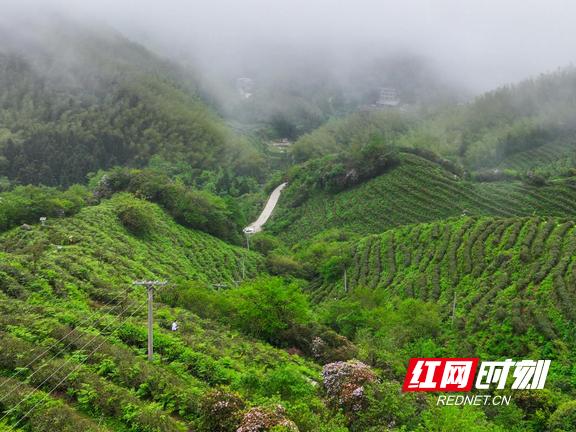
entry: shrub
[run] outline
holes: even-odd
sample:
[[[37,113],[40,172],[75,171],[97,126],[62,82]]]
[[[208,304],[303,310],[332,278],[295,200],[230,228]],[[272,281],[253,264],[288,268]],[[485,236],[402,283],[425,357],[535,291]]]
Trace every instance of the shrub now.
[[[523,181],[524,183],[531,186],[541,187],[546,185],[547,182],[545,177],[539,174],[537,174],[533,172],[529,172],[524,176]]]
[[[490,182],[505,181],[514,180],[520,178],[517,172],[510,170],[490,169],[486,170],[475,172],[472,177],[474,181],[483,182]]]
[[[296,282],[287,282],[279,277],[262,277],[252,281],[248,282],[239,287],[225,293],[229,300],[234,324],[248,334],[262,338],[273,343],[280,343],[279,332],[293,325],[306,323],[310,316],[310,309],[307,297],[301,291]]]
[[[120,221],[125,228],[134,235],[143,236],[150,234],[153,228],[153,220],[149,214],[149,210],[141,203],[131,200],[129,201],[121,202],[117,209],[117,214]]]
[[[356,431],[360,431],[373,430],[384,424],[389,429],[397,430],[398,426],[404,426],[408,430],[413,430],[417,423],[418,418],[417,403],[418,398],[423,399],[421,396],[408,393],[402,393],[400,384],[395,382],[385,382],[381,383],[370,383],[364,386],[365,405],[363,411],[358,412],[351,425],[351,430]]]
[[[243,417],[242,412],[245,408],[245,404],[238,394],[217,390],[213,390],[206,395],[202,402],[201,407],[202,416],[200,420],[200,430],[208,432],[235,432],[239,425]]]
[[[282,344],[296,350],[296,353],[302,353],[315,359],[321,363],[343,360],[348,360],[354,357],[357,352],[356,348],[347,338],[324,326],[314,322],[310,322],[305,324],[294,324],[278,333],[278,337]]]
[[[227,309],[224,297],[210,287],[205,283],[197,281],[192,281],[188,282],[182,282],[168,285],[159,291],[159,297],[161,301],[172,306],[183,307],[204,318],[213,318],[221,316]]]
[[[137,197],[151,201],[159,204],[179,223],[190,228],[197,229],[228,240],[238,240],[239,222],[242,216],[235,211],[235,207],[222,198],[206,191],[195,190],[171,179],[166,175],[150,170],[139,170],[117,169],[103,175],[95,190],[95,195],[100,198],[110,196],[114,193],[125,191],[131,193]]]
[[[422,416],[422,422],[420,426],[417,430],[419,432],[449,432],[456,431],[479,432],[504,432],[504,429],[487,421],[483,412],[475,407],[466,406],[462,407],[450,406],[442,406],[444,407],[434,408],[424,412]]]
[[[71,187],[65,191],[61,191],[57,189],[48,187],[27,185],[28,186],[19,186],[8,192],[4,192],[0,193],[0,232],[7,230],[21,224],[26,224],[37,223],[40,217],[59,217],[68,216],[74,214],[87,204],[88,196],[86,188],[76,185]]]
[[[314,395],[314,388],[310,382],[305,378],[299,368],[293,365],[287,364],[278,367],[268,372],[264,378],[263,387],[267,396],[279,395],[283,400],[292,401],[303,399],[307,399]]]
[[[347,299],[339,300],[328,300],[322,304],[320,311],[320,322],[331,327],[340,334],[353,339],[359,329],[369,326],[369,314],[365,307],[361,305],[358,301]]]
[[[266,265],[269,272],[274,275],[279,275],[301,277],[305,277],[305,271],[303,265],[291,257],[283,255],[278,255],[274,254],[269,256],[266,261]]]
[[[250,242],[251,247],[256,251],[264,255],[269,255],[273,251],[282,247],[282,242],[278,239],[272,235],[267,233],[257,233],[251,237]]]
[[[369,383],[376,382],[377,378],[375,374],[370,367],[361,362],[354,360],[355,361],[329,363],[324,366],[322,371],[323,385],[329,401],[336,407],[342,408],[347,415],[352,415],[360,411],[365,405],[365,390],[364,386]]]
[[[298,428],[294,422],[286,418],[286,413],[284,407],[278,405],[273,408],[254,407],[245,414],[240,426],[237,430],[237,432],[263,432],[272,430],[280,432],[298,432]]]

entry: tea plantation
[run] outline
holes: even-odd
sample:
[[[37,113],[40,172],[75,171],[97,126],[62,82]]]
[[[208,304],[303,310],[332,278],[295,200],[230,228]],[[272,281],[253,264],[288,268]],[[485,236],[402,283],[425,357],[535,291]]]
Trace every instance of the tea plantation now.
[[[269,228],[289,243],[294,243],[303,238],[308,238],[330,228],[337,228],[354,233],[367,234],[378,233],[395,226],[438,220],[462,215],[479,216],[500,216],[505,217],[539,215],[545,216],[572,217],[576,212],[576,187],[561,179],[540,187],[530,185],[520,181],[504,181],[484,183],[470,181],[448,171],[438,164],[412,154],[401,154],[401,160],[398,165],[380,176],[338,193],[332,193],[316,190],[309,191],[303,200],[298,196],[303,192],[298,181],[289,185],[276,215]]]

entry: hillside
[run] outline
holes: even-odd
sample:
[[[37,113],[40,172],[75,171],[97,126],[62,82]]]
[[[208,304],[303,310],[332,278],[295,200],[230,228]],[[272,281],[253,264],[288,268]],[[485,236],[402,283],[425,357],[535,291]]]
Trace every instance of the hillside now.
[[[348,274],[349,290],[354,290],[366,287],[388,297],[413,298],[436,303],[445,317],[450,318],[455,301],[454,336],[462,342],[450,348],[450,355],[463,357],[474,354],[483,358],[519,356],[552,357],[557,363],[554,371],[557,379],[568,379],[570,364],[561,343],[570,352],[575,348],[574,329],[575,310],[572,306],[576,298],[576,228],[573,220],[537,217],[523,218],[476,218],[464,217],[434,223],[411,225],[364,238],[353,246]],[[329,297],[344,294],[341,284],[330,291],[315,291],[314,296]],[[451,332],[447,327],[443,332]]]
[[[542,163],[549,163],[551,158],[560,162],[569,159],[568,167],[574,164],[576,149],[573,138],[576,126],[576,70],[571,67],[554,73],[544,74],[536,78],[500,88],[482,95],[467,104],[441,111],[427,119],[422,124],[403,139],[403,145],[416,146],[429,149],[456,160],[471,171],[491,168],[495,168],[511,159],[522,158],[522,154],[532,157],[532,164],[515,166],[520,169],[533,168]],[[556,146],[553,157],[548,150],[552,142]],[[565,163],[552,173],[557,174],[567,167]]]
[[[304,238],[312,237],[327,229],[336,228],[358,234],[375,234],[396,226],[460,216],[464,214],[472,216],[527,216],[531,215],[571,217],[576,213],[576,189],[563,179],[542,187],[531,186],[519,181],[505,181],[482,183],[465,180],[436,163],[411,154],[401,154],[401,162],[382,175],[340,192],[332,193],[316,189],[303,189],[300,179],[296,177],[290,182],[268,228],[290,244]]]
[[[199,76],[104,26],[52,16],[18,22],[0,16],[0,431],[27,432],[568,432],[576,430],[576,308],[576,71],[573,67],[489,92],[466,103],[447,105],[462,93],[443,81],[429,62],[402,54],[374,64],[358,63],[339,71],[314,51],[292,54],[254,46],[266,58],[243,57],[249,69],[233,69],[234,58],[219,59],[227,50],[209,52],[215,65],[231,63],[223,76]],[[552,364],[544,390],[472,389],[470,396],[513,396],[509,404],[439,406],[438,394],[401,391],[409,358],[477,357],[484,361],[549,358]],[[148,310],[153,311],[154,354],[148,351]],[[168,52],[190,43],[178,40]]]
[[[532,169],[548,175],[561,175],[574,165],[576,158],[576,145],[573,140],[576,129],[576,69],[567,68],[560,71],[499,88],[481,95],[467,103],[437,108],[418,116],[414,112],[399,110],[387,110],[357,113],[338,119],[334,119],[316,130],[301,137],[293,146],[292,154],[295,161],[300,162],[324,155],[348,150],[365,145],[374,134],[382,137],[388,145],[400,147],[425,149],[447,158],[469,172],[504,168],[517,170],[520,174]]]
[[[321,320],[355,341],[363,355],[383,370],[384,375],[401,375],[405,370],[405,359],[409,357],[428,357],[533,358],[553,359],[546,390],[538,393],[513,394],[513,408],[506,412],[485,410],[506,430],[549,430],[546,419],[561,400],[572,400],[576,392],[573,379],[572,353],[576,347],[573,304],[576,299],[576,230],[574,220],[538,217],[513,218],[461,217],[430,223],[407,225],[340,246],[340,250],[347,250],[347,292],[344,288],[344,274],[312,285],[310,294],[318,301]],[[507,416],[519,408],[522,412],[513,420]]]
[[[174,163],[187,164],[186,169],[198,175],[203,171],[219,171],[226,167],[234,175],[262,176],[259,153],[245,140],[232,134],[223,122],[199,96],[194,76],[108,28],[73,23],[63,19],[34,22],[35,33],[28,30],[29,25],[22,25],[16,30],[0,27],[0,98],[0,177],[4,176],[13,182],[63,186],[85,182],[88,173],[118,165],[143,166],[155,155]]]
[[[77,431],[79,426],[88,431],[148,431],[225,430],[221,424],[237,425],[248,407],[271,404],[282,399],[290,418],[304,425],[302,430],[338,430],[337,420],[323,419],[328,414],[314,389],[313,382],[319,379],[318,365],[239,333],[226,325],[197,315],[189,310],[155,303],[155,358],[153,363],[146,363],[146,296],[144,288],[131,285],[134,280],[164,278],[174,285],[157,291],[158,300],[173,303],[196,285],[199,290],[192,296],[197,311],[206,312],[206,297],[224,284],[233,287],[242,277],[242,265],[248,279],[262,272],[262,258],[256,254],[227,244],[208,235],[179,226],[159,207],[121,193],[96,206],[86,207],[73,217],[48,220],[45,225],[14,229],[0,236],[0,338],[3,349],[0,355],[0,405],[3,411],[12,408],[0,421],[37,431]],[[133,234],[127,228],[121,210],[130,206],[144,206],[152,228],[148,234]],[[177,334],[167,330],[174,319],[181,324]],[[224,411],[214,411],[214,404],[225,401]],[[299,405],[316,406],[314,413]],[[228,311],[225,322],[234,318]]]
[[[211,283],[230,282],[241,277],[241,261],[244,256],[248,275],[256,274],[260,265],[258,257],[201,232],[189,230],[177,224],[156,206],[122,194],[97,206],[86,207],[77,215],[71,218],[51,219],[43,226],[36,226],[30,231],[18,227],[1,236],[2,250],[10,255],[4,255],[4,266],[8,257],[15,260],[12,268],[25,268],[32,253],[34,263],[48,272],[45,276],[41,271],[33,276],[11,271],[3,274],[3,288],[15,290],[24,289],[18,281],[36,277],[44,281],[44,286],[48,287],[57,278],[61,287],[72,281],[81,292],[90,292],[98,281],[109,281],[103,288],[129,284],[132,280],[144,278],[174,278],[185,277]],[[122,224],[118,215],[123,208],[141,204],[149,215],[152,233],[143,238],[132,235]],[[78,279],[78,271],[89,276],[87,280]],[[77,262],[82,257],[82,264]]]
[[[550,141],[534,148],[517,152],[505,158],[497,165],[496,169],[511,169],[518,172],[535,171],[550,175],[568,173],[576,164],[576,138],[572,135]]]
[[[462,217],[438,222],[411,225],[386,231],[382,234],[365,237],[353,245],[348,273],[349,288],[364,287],[384,291],[391,296],[412,297],[435,302],[443,306],[446,313],[450,312],[455,294],[457,299],[456,315],[462,319],[462,330],[476,328],[483,324],[504,325],[512,331],[524,333],[533,325],[549,339],[570,337],[569,322],[574,320],[573,304],[576,284],[576,233],[573,219],[535,217],[511,218]],[[486,337],[506,337],[500,332],[486,330]],[[489,313],[497,314],[500,318],[495,320]],[[525,319],[520,320],[519,309]]]

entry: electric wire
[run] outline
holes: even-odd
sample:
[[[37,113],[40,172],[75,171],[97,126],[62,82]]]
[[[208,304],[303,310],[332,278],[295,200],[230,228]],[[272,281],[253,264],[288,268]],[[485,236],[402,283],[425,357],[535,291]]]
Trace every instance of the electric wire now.
[[[98,314],[101,311],[95,311],[90,316],[79,323],[65,335],[49,346],[46,350],[39,354],[32,360],[8,378],[12,379],[25,370],[42,357],[58,344],[62,342],[77,329],[77,327],[86,323]],[[83,335],[79,335],[76,339],[71,341],[58,352],[47,359],[47,361],[52,360],[62,353],[75,342],[79,340]],[[4,401],[7,397],[25,383],[21,382],[9,391],[3,394],[0,398],[0,402]],[[106,307],[122,296],[125,292],[121,292],[115,297],[103,305],[102,307]],[[118,308],[121,304],[117,304],[109,311],[109,313]],[[32,377],[39,369],[38,369],[26,378]],[[90,324],[94,324],[101,318],[98,318]]]
[[[106,342],[105,338],[85,359],[81,361],[77,368],[76,368],[66,376],[51,390],[26,413],[24,415],[15,425],[11,426],[12,430],[37,406],[51,393],[58,388],[58,386],[83,365],[88,359],[92,355]],[[65,361],[54,371],[21,400],[19,403],[12,407],[0,418],[0,422],[6,418],[9,414],[12,411],[28,399],[36,392],[51,378],[67,364],[71,361],[69,359]],[[114,330],[118,330],[125,321],[133,316],[148,303],[144,302],[128,316],[124,318],[122,322]],[[101,334],[95,336],[80,348],[80,350],[85,348],[97,339]],[[129,305],[117,316],[119,317],[133,305]],[[113,323],[109,323],[101,332],[102,332],[108,329]]]

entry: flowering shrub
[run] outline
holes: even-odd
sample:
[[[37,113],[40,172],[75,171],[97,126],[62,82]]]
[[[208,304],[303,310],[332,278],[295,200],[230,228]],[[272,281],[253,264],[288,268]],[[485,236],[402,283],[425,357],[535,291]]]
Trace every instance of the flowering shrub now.
[[[357,412],[363,408],[365,400],[364,395],[364,385],[378,381],[376,375],[369,366],[359,361],[353,360],[345,362],[342,361],[326,364],[322,370],[323,383],[329,402],[344,409],[346,413],[351,414]]]
[[[242,411],[245,406],[244,402],[237,394],[226,392],[220,390],[216,390],[207,394],[202,404],[202,411],[203,415],[202,430],[213,432],[226,432],[235,431],[242,418]]]
[[[294,422],[286,418],[285,413],[285,409],[280,405],[276,405],[273,410],[260,407],[255,407],[251,409],[245,414],[241,424],[236,432],[261,432],[268,431],[272,428],[293,432],[298,432],[298,428]]]

